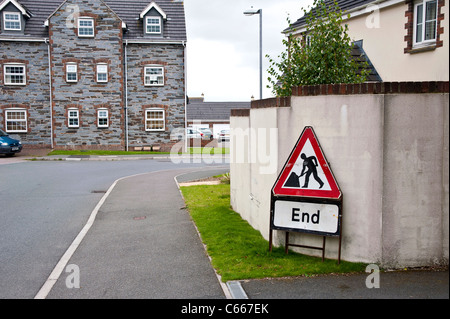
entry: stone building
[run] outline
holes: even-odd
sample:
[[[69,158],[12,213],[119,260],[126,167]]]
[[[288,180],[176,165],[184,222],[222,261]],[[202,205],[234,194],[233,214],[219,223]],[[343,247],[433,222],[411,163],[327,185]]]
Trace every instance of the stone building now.
[[[0,4],[0,127],[13,136],[19,138],[27,147],[52,147],[56,149],[102,149],[121,150],[136,146],[167,146],[171,144],[170,133],[173,129],[185,127],[186,119],[185,53],[186,41],[186,28],[183,2],[172,0],[141,1],[93,0],[52,0],[46,1],[20,0],[3,0]]]

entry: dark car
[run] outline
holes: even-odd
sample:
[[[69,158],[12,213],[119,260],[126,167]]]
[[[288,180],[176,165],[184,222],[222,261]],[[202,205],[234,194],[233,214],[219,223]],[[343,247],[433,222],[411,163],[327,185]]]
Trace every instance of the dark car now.
[[[22,146],[21,141],[10,138],[9,135],[2,130],[0,128],[0,154],[4,154],[7,156],[12,156],[17,153],[21,152],[22,148]]]

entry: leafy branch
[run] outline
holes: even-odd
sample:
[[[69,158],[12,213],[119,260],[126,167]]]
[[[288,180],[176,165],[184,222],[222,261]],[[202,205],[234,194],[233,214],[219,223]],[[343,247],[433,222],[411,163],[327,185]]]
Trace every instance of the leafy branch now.
[[[365,82],[369,73],[367,62],[361,67],[361,59],[356,60],[352,56],[353,44],[348,34],[348,25],[343,23],[343,14],[336,1],[315,0],[312,10],[307,11],[303,8],[306,20],[306,31],[300,36],[294,35],[295,30],[288,17],[287,19],[291,30],[286,39],[283,39],[283,45],[287,48],[278,57],[279,62],[266,55],[271,65],[268,70],[270,83],[274,94],[278,96],[289,96],[292,92],[292,87],[304,85],[345,83],[360,83]]]

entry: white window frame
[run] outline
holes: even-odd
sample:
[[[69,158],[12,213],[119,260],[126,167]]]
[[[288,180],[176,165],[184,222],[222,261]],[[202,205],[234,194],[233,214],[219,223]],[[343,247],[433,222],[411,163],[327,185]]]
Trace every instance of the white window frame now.
[[[145,130],[148,132],[165,131],[165,110],[160,108],[151,108],[145,110]],[[162,127],[158,128],[153,128],[149,126],[149,121],[162,122]],[[162,113],[162,118],[156,117],[149,117],[149,115],[153,112]]]
[[[437,18],[438,14],[438,0],[421,0],[419,1],[415,1],[414,6],[414,10],[413,43],[414,47],[430,45],[435,44],[437,40],[437,26],[438,22]],[[428,2],[435,2],[436,6],[436,15],[433,20],[426,20],[426,8]],[[435,34],[435,38],[426,40],[426,26],[427,22],[429,23],[435,21],[435,28],[434,32]],[[422,5],[422,20],[421,24],[422,24],[421,34],[422,40],[417,42],[418,30],[418,7]]]
[[[312,45],[312,36],[310,35],[306,35],[305,38],[305,44],[308,48],[309,47]]]
[[[28,132],[27,117],[27,110],[25,109],[5,109],[5,128],[7,133],[26,133]],[[25,127],[22,129],[8,129],[8,123],[9,123],[13,122],[23,123],[23,124],[19,126]],[[7,117],[9,117],[11,113],[23,113],[24,117],[23,119],[11,119]]]
[[[100,83],[107,83],[108,81],[109,76],[108,73],[108,65],[103,63],[99,63],[101,64],[97,64],[96,68],[97,72],[97,82]],[[101,74],[106,76],[106,79],[101,79],[100,80],[99,75],[101,75]]]
[[[108,128],[109,126],[109,110],[107,109],[102,108],[97,110],[97,127],[102,128]],[[100,120],[105,120],[106,118],[106,124],[102,124],[101,125]]]
[[[79,18],[78,19],[77,25],[78,29],[78,37],[80,37],[91,38],[95,36],[95,26],[94,19],[89,17],[81,17]],[[83,30],[92,30],[92,34],[82,34],[80,31]],[[90,22],[93,24],[90,26],[81,26],[82,21],[83,22]]]
[[[67,118],[68,122],[67,123],[69,128],[79,128],[80,126],[80,118],[79,113],[80,115],[79,109],[69,108],[67,111]],[[72,120],[76,120],[76,124],[72,124],[71,121]]]
[[[147,86],[164,86],[164,84],[165,70],[163,66],[155,65],[144,66],[144,85]],[[160,74],[150,74],[150,73],[152,69],[155,70],[160,70]]]
[[[145,30],[146,34],[161,34],[162,32],[162,21],[161,17],[155,16],[147,16],[145,19]],[[149,27],[155,27],[159,29],[159,31],[149,31]],[[150,23],[149,24],[150,20],[158,20],[158,23]]]
[[[22,29],[22,25],[20,13],[16,12],[3,12],[3,26],[5,31],[21,31]],[[19,26],[20,27],[16,28],[7,27],[7,22],[12,23],[17,23],[17,21]],[[7,15],[10,15],[17,16],[18,20],[12,19],[7,19]]]
[[[27,84],[26,69],[26,65],[24,64],[16,64],[18,63],[13,64],[7,63],[9,64],[4,64],[3,72],[4,76],[4,84],[7,85],[15,85],[22,86]],[[18,67],[23,69],[23,73],[15,73],[7,72],[7,67]],[[24,80],[20,83],[15,83],[11,82],[11,78],[8,79],[8,77],[12,77],[13,76],[22,76]]]
[[[66,66],[66,82],[74,83],[78,82],[78,64],[74,63],[67,63]],[[75,74],[75,79],[69,79],[69,74]],[[75,70],[70,70],[68,69],[73,68],[74,66]]]

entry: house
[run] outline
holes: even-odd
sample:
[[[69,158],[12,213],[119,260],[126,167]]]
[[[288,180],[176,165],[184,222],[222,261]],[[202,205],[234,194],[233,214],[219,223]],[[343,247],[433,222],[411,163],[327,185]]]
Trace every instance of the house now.
[[[449,81],[449,7],[445,0],[338,0],[337,3],[344,13],[344,22],[348,25],[350,38],[359,43],[360,48],[364,50],[366,56],[370,58],[370,62],[382,81],[387,82],[432,81]],[[306,18],[302,17],[283,32],[301,35],[306,31]]]
[[[0,126],[7,132],[21,139],[25,146],[61,149],[99,149],[122,150],[135,145],[158,145],[162,147],[170,145],[170,133],[173,129],[185,127],[186,119],[185,113],[186,102],[185,67],[186,31],[183,1],[161,0],[136,1],[98,0],[0,0]]]
[[[188,126],[196,128],[202,127],[210,129],[216,139],[221,130],[226,130],[230,129],[230,117],[232,109],[250,109],[251,102],[208,102],[204,100],[204,96],[200,97],[188,98],[187,111],[187,120]]]

